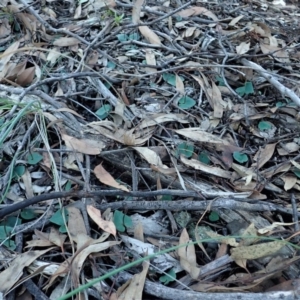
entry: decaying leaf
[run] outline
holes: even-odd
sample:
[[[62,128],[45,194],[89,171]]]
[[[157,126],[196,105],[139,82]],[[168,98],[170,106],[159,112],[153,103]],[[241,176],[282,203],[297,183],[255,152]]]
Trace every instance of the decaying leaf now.
[[[180,263],[183,269],[188,272],[193,279],[197,279],[200,273],[200,268],[198,267],[197,266],[195,249],[194,244],[191,243],[186,246],[182,247],[181,247],[177,250],[180,258]],[[190,242],[189,236],[185,228],[184,228],[182,232],[180,237],[179,244],[185,244]]]
[[[94,170],[94,172],[99,181],[105,184],[119,189],[124,191],[129,192],[129,189],[125,186],[118,183],[104,168],[101,164],[97,166],[96,166]]]

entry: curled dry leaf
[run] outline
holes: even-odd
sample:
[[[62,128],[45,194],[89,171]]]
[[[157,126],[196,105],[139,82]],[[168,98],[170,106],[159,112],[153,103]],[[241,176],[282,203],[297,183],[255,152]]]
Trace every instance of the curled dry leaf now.
[[[118,295],[120,290],[121,292],[117,299],[120,300],[130,300],[128,299],[142,300],[144,286],[146,277],[149,267],[149,262],[144,260],[143,265],[143,269],[141,273],[137,274],[135,274],[131,280],[130,279],[129,284],[125,283],[126,287],[124,290],[122,285],[117,292],[117,296]]]
[[[111,186],[124,191],[129,192],[129,189],[123,185],[119,184],[103,167],[101,164],[97,166],[96,166],[94,170],[94,172],[96,176],[99,180],[101,182],[104,184]]]
[[[101,151],[105,146],[103,142],[94,140],[86,139],[78,139],[74,137],[62,133],[62,138],[65,142],[66,145],[68,149],[80,152],[81,153],[87,154],[94,155],[101,153]]]
[[[195,159],[188,159],[181,155],[180,158],[183,163],[188,166],[190,166],[197,170],[200,170],[206,173],[214,175],[220,177],[231,179],[232,175],[232,173],[228,171],[222,170],[221,168],[215,167],[210,166],[203,163]]]
[[[90,205],[87,206],[87,211],[89,215],[98,226],[104,231],[116,236],[116,229],[115,224],[111,221],[104,220],[101,216],[101,211]]]
[[[196,256],[194,244],[191,243],[186,246],[180,247],[178,250],[178,254],[180,258],[180,263],[183,269],[188,272],[193,279],[197,279],[200,273],[200,268],[197,267]],[[180,237],[179,244],[185,244],[189,242],[190,242],[189,236],[186,229],[184,228],[182,232]]]

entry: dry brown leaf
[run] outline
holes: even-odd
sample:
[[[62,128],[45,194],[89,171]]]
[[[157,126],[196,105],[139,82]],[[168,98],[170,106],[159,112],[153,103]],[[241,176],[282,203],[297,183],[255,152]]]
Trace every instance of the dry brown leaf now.
[[[214,117],[219,119],[222,118],[223,114],[223,103],[226,105],[222,99],[222,96],[220,91],[216,84],[212,81],[211,96],[212,101],[213,103],[214,115],[213,115]]]
[[[176,14],[182,17],[187,17],[199,15],[204,15],[211,18],[212,20],[217,21],[219,21],[218,20],[217,16],[210,11],[203,7],[195,6],[189,8],[188,9],[182,10]]]
[[[67,237],[67,235],[61,234],[56,228],[52,227],[51,226],[49,237],[49,241],[61,248],[62,248],[65,241]]]
[[[101,216],[101,211],[90,205],[87,206],[87,211],[89,215],[96,224],[104,231],[116,236],[116,229],[115,225],[112,221],[104,220]]]
[[[118,300],[134,300],[142,300],[144,286],[146,277],[149,267],[149,262],[144,260],[143,265],[143,269],[141,273],[137,274],[135,274],[131,280],[130,279],[129,283],[130,284],[126,283],[126,288],[121,287],[120,290],[122,290],[122,292],[120,295],[117,291],[117,295],[119,294],[118,298]]]
[[[259,150],[254,157],[254,161],[258,162],[254,164],[252,164],[252,167],[257,167],[255,168],[260,169],[263,165],[269,161],[269,160],[273,155],[277,143],[273,143],[275,144],[269,144],[264,147],[266,148],[260,148]]]
[[[0,291],[1,293],[5,293],[9,291],[22,275],[23,273],[23,269],[28,266],[39,257],[44,254],[53,249],[55,249],[53,247],[48,249],[39,251],[30,251],[23,253],[18,254],[18,256],[13,260],[8,268],[0,273]]]
[[[26,69],[17,75],[16,83],[23,87],[28,85],[31,84],[35,75],[35,67],[31,67]]]
[[[186,124],[190,122],[189,121],[186,116],[185,114],[174,114],[172,113],[168,114],[162,113],[160,114],[152,115],[151,118],[145,118],[138,127],[142,129],[166,122],[178,122]]]
[[[220,177],[231,179],[232,175],[232,173],[228,171],[223,170],[220,168],[211,166],[203,163],[195,159],[188,159],[181,155],[180,158],[182,162],[186,165],[190,166],[197,170],[201,170],[203,172],[214,175]]]
[[[287,191],[293,188],[297,182],[297,177],[292,175],[283,175],[285,176],[281,176],[280,179],[282,179],[284,182],[284,190]]]
[[[94,140],[84,139],[78,139],[74,137],[62,133],[61,135],[63,140],[64,140],[67,148],[71,150],[77,151],[81,153],[87,154],[94,155],[101,153],[101,151],[105,146],[103,142]]]
[[[12,56],[19,47],[20,43],[21,42],[17,41],[13,43],[0,55],[0,71],[1,69],[0,77],[5,77],[3,76],[7,75],[2,72],[7,63],[9,62]]]
[[[149,164],[157,166],[162,166],[162,162],[160,158],[157,153],[150,149],[146,147],[133,147],[141,156],[141,157],[145,159]]]
[[[56,39],[53,43],[54,46],[63,47],[78,45],[79,44],[79,40],[77,38],[71,37],[63,37]]]
[[[200,273],[200,268],[197,267],[196,256],[194,244],[191,243],[187,246],[186,246],[178,248],[178,254],[180,258],[180,263],[183,269],[188,272],[193,279],[197,279]],[[180,237],[179,244],[185,244],[189,242],[190,242],[189,236],[186,229],[184,228],[182,232]]]
[[[95,175],[99,180],[101,182],[106,185],[111,186],[124,191],[129,192],[129,189],[125,186],[120,184],[105,170],[101,164],[100,164],[96,166],[94,170]]]
[[[77,244],[77,248],[81,248],[81,246],[86,242],[85,240],[84,242],[82,238],[78,239],[79,235],[87,235],[87,231],[85,225],[82,215],[79,209],[76,208],[71,206],[67,208],[69,214],[68,223],[68,227],[69,233],[71,237]]]
[[[156,33],[151,30],[148,26],[139,26],[139,30],[141,33],[146,39],[150,44],[157,45],[161,45],[161,42],[159,38],[156,34]]]
[[[176,88],[177,92],[178,92],[182,95],[186,94],[185,93],[184,83],[183,82],[181,78],[176,73]]]
[[[77,288],[79,285],[79,278],[82,267],[88,255],[92,253],[97,253],[105,250],[112,246],[120,244],[122,242],[114,241],[110,241],[106,242],[95,244],[90,245],[83,249],[79,253],[75,253],[73,258],[71,267],[72,271],[72,275],[73,283]]]
[[[250,47],[250,41],[249,43],[243,42],[242,42],[237,46],[236,47],[236,53],[240,55],[247,53],[249,51]]]

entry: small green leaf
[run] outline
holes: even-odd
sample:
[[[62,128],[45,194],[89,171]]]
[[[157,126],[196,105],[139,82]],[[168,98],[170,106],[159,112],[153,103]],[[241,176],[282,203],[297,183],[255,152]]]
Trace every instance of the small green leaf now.
[[[284,107],[285,105],[286,104],[280,101],[278,102],[276,102],[276,107],[281,108],[279,107]]]
[[[2,240],[2,241],[6,239],[10,234],[12,231],[14,227],[8,226],[0,226],[0,240]]]
[[[28,154],[27,159],[28,164],[33,165],[34,165],[40,162],[43,158],[44,157],[40,154],[36,152],[32,152]]]
[[[164,195],[161,197],[161,201],[172,201],[172,195]]]
[[[234,152],[233,155],[234,159],[238,162],[240,163],[244,163],[248,161],[248,156],[246,154],[239,152]]]
[[[194,145],[190,144],[188,144],[185,142],[182,143],[177,146],[177,155],[183,155],[187,158],[189,158],[193,155],[194,149]]]
[[[164,73],[162,77],[163,77],[164,81],[165,81],[171,85],[176,86],[176,75],[171,73]],[[184,81],[184,78],[180,76],[179,76],[182,81]]]
[[[137,33],[132,33],[134,34],[130,34],[128,39],[131,40],[137,40],[137,42],[140,38],[140,35]]]
[[[128,40],[128,35],[124,34],[118,34],[116,35],[117,39],[121,42],[124,42]]]
[[[198,160],[203,163],[209,165],[210,163],[210,159],[208,155],[208,154],[204,151],[200,153],[198,157]]]
[[[258,125],[259,130],[263,131],[267,130],[266,131],[271,129],[272,127],[272,123],[267,121],[260,121]]]
[[[21,224],[22,222],[23,221],[19,218],[14,216],[9,216],[5,218],[0,224],[2,226],[7,226],[12,227],[12,228]]]
[[[240,87],[235,90],[239,96],[240,95],[242,98],[245,94],[248,95],[254,93],[253,85],[252,82],[247,82],[244,84],[245,85]]]
[[[131,228],[133,227],[133,223],[131,217],[126,215],[124,215],[124,224],[126,228]]]
[[[217,212],[213,211],[212,211],[209,216],[209,220],[212,222],[215,222],[219,220],[219,216]]]
[[[111,61],[108,62],[106,67],[110,69],[115,69],[116,68],[116,64],[113,62],[109,62]]]
[[[217,76],[216,79],[218,83],[219,86],[226,86],[223,78],[219,76]]]
[[[24,209],[22,210],[20,216],[21,214],[22,219],[26,220],[30,220],[35,218],[38,215],[31,209]]]
[[[112,108],[110,104],[106,104],[101,107],[101,108],[97,110],[95,114],[102,120],[106,118],[109,114],[111,112]]]
[[[128,216],[124,214],[123,213],[123,212],[116,210],[114,213],[113,219],[114,225],[115,223],[116,228],[119,232],[123,232],[125,231],[125,227],[129,228],[133,227],[132,219]]]
[[[246,82],[245,85],[245,93],[246,95],[253,94],[254,92],[254,90],[252,82]]]
[[[69,180],[68,180],[65,186],[65,191],[70,191],[72,187],[72,182]]]
[[[238,95],[242,97],[245,95],[245,86],[241,86],[243,87],[240,87],[235,90]]]
[[[20,177],[25,173],[26,169],[24,165],[19,165],[15,167],[14,166],[13,174],[14,179],[16,177]]]
[[[180,98],[178,102],[178,106],[182,109],[188,109],[192,107],[196,104],[196,101],[193,99],[187,96],[182,96],[184,97]]]
[[[60,233],[67,233],[67,228],[65,224],[64,224],[60,226],[58,230],[59,230]]]
[[[176,280],[176,274],[173,268],[171,269],[159,278],[159,281],[166,285],[175,280]]]
[[[66,209],[61,209],[59,210],[55,213],[54,213],[50,219],[50,222],[60,226],[65,225],[65,221],[66,223],[68,220],[68,213]],[[64,216],[63,218],[63,214],[64,212]]]
[[[299,179],[300,177],[300,170],[299,169],[295,169],[291,171],[298,177]]]
[[[14,241],[10,239],[8,240],[7,240],[2,244],[5,245],[9,250],[14,251],[16,249],[16,245]]]

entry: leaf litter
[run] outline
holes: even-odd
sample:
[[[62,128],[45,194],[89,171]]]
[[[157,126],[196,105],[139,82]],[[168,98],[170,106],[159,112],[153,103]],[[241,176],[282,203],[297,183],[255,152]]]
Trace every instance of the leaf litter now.
[[[43,7],[39,2],[3,0],[0,5],[0,180],[1,202],[0,215],[1,295],[16,298],[31,294],[32,298],[64,299],[67,293],[97,278],[146,256],[183,244],[180,248],[148,260],[101,281],[78,295],[94,299],[143,299],[150,296],[162,299],[181,299],[191,293],[193,299],[212,299],[223,293],[236,297],[241,291],[254,298],[268,299],[271,290],[277,298],[284,291],[288,300],[299,292],[294,283],[300,275],[299,252],[300,145],[299,136],[299,58],[299,6],[297,1],[249,1],[235,0],[230,2],[172,1],[161,2],[138,0],[132,2],[93,0],[65,3],[63,7],[55,1],[48,1]],[[192,209],[202,202],[204,210]],[[83,190],[87,197],[77,197]],[[19,211],[24,202],[27,210]],[[112,192],[108,197],[104,190]],[[119,202],[123,206],[114,209]],[[158,194],[167,190],[168,194]]]

